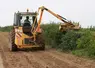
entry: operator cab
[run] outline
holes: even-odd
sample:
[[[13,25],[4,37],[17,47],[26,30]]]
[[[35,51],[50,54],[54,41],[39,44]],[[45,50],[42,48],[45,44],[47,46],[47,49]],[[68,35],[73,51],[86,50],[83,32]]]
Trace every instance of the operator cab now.
[[[17,12],[19,13],[15,13],[14,16],[14,26],[27,26],[27,25],[31,26],[33,23],[36,17],[37,13],[35,12]],[[36,18],[36,22],[37,24],[37,20]],[[26,25],[24,24],[27,23]]]
[[[30,32],[31,32],[31,28],[33,24],[35,28],[36,28],[37,24],[37,19],[35,19],[37,14],[36,12],[17,12],[19,13],[15,13],[14,16],[14,24],[13,25],[17,27],[22,27],[23,28],[23,32],[27,32],[25,33]],[[35,24],[32,23],[34,23],[35,20]]]

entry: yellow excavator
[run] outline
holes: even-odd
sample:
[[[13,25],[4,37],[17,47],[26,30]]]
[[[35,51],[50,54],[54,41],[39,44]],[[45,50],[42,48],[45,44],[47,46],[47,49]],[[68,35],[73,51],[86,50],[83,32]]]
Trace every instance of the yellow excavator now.
[[[13,28],[10,33],[10,40],[9,38],[10,43],[9,47],[11,51],[17,51],[21,49],[39,49],[44,50],[45,48],[45,44],[42,33],[42,29],[40,27],[40,23],[37,23],[40,22],[40,18],[37,22],[37,18],[38,13],[36,12],[29,12],[29,10],[26,11],[28,12],[18,12],[14,14],[14,21]]]
[[[26,11],[28,12],[19,12],[19,11],[16,13],[14,13],[14,19],[13,28],[10,33],[10,37],[9,42],[10,40],[10,45],[9,47],[11,51],[16,51],[20,49],[39,49],[44,50],[45,48],[45,42],[43,36],[43,32],[40,26],[42,18],[42,16],[45,9],[47,11],[59,19],[63,22],[65,23],[61,25],[60,26],[60,31],[65,31],[69,29],[76,29],[76,26],[72,23],[68,21],[64,18],[61,16],[57,14],[56,14],[50,10],[46,8],[43,6],[41,7],[39,7],[38,12],[29,12],[29,10]],[[38,20],[37,18],[39,12],[40,13],[40,17]]]

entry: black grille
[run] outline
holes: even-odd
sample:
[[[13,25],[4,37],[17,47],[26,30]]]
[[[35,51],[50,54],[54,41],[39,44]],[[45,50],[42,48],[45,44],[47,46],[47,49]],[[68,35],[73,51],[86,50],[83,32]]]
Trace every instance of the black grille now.
[[[35,42],[30,38],[25,38],[24,40],[24,44],[35,44]]]

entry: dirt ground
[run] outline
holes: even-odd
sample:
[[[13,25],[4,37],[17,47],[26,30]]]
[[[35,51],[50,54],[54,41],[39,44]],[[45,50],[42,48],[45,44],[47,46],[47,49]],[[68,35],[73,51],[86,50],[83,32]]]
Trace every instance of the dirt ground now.
[[[94,60],[90,60],[74,56],[74,55],[63,53],[57,51],[53,49],[47,49],[44,51],[31,51],[27,52],[23,51],[14,52],[10,52],[8,48],[9,43],[8,38],[8,33],[6,32],[0,32],[0,54],[2,58],[3,62],[2,60],[4,68],[95,68],[95,62]]]

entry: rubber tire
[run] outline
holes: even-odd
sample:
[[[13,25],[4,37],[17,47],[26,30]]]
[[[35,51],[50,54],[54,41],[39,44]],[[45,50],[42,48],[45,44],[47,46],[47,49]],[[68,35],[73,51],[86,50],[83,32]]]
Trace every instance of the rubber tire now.
[[[45,50],[45,41],[42,34],[38,34],[36,37],[36,43],[40,46],[40,50]]]
[[[16,45],[14,44],[12,44],[10,50],[13,51],[17,51],[18,50]]]
[[[41,50],[45,50],[45,46],[44,44],[41,48]]]
[[[13,51],[17,51],[18,50],[17,45],[13,42],[15,42],[15,30],[13,29],[10,34],[11,41],[10,50]]]

